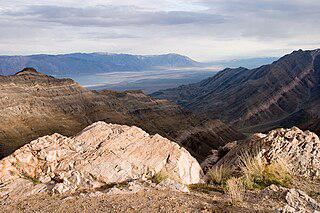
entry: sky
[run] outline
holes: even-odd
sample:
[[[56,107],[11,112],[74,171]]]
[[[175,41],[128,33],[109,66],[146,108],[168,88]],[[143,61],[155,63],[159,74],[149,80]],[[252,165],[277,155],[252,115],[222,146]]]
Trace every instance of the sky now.
[[[206,61],[273,56],[280,56],[298,49],[313,49],[320,48],[320,0],[314,0],[157,0],[92,0],[88,1],[68,0],[0,0],[0,55],[53,54],[79,52],[97,52],[126,53],[148,55],[152,54],[175,53],[186,55],[198,61]]]

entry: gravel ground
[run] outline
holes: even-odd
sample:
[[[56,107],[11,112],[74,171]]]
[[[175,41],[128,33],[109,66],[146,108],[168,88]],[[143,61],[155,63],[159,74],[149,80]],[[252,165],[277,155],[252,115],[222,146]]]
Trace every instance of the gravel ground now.
[[[109,195],[103,195],[95,197],[92,197],[77,195],[69,197],[64,196],[51,196],[47,194],[43,194],[30,197],[25,200],[13,202],[2,202],[0,208],[0,212],[51,212],[49,213],[58,212],[70,213],[73,212],[154,212],[258,212],[258,210],[253,210],[252,207],[241,207],[231,205],[225,195],[221,193],[215,193],[209,194],[193,192],[191,193],[184,193],[169,191],[150,189],[146,189],[133,194]]]

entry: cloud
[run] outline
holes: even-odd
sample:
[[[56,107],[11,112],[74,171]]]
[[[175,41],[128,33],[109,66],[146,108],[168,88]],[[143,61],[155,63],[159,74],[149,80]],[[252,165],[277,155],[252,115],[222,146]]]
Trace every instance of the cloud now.
[[[126,34],[111,32],[102,33],[98,31],[96,32],[92,32],[82,33],[81,35],[87,38],[95,40],[116,39],[135,39],[140,38],[142,37],[134,35]]]
[[[279,55],[300,48],[318,48],[320,33],[320,1],[316,0],[180,0],[93,0],[89,1],[69,0],[62,1],[58,0],[28,0],[2,0],[0,4],[0,27],[2,31],[0,35],[0,53],[6,53],[63,52],[88,51],[127,52],[141,54],[153,54],[171,52],[175,52],[188,55],[198,60],[213,60],[226,58],[247,57],[256,57],[270,55]],[[49,40],[51,45],[47,45]]]
[[[42,5],[35,6],[30,6],[22,8],[19,10],[9,10],[2,13],[4,15],[11,18],[12,17],[17,20],[21,20],[33,22],[43,22],[60,24],[69,26],[100,27],[129,26],[166,25],[196,24],[201,24],[220,23],[224,21],[223,17],[219,15],[208,13],[181,11],[147,11],[134,6],[114,6],[106,5],[108,6],[72,7],[55,6],[49,5],[48,6]]]
[[[298,36],[304,34],[320,34],[320,28],[314,27],[320,25],[320,1],[314,0],[292,0],[288,1],[274,0],[231,0],[227,1],[217,0],[202,0],[201,3],[204,4],[210,8],[209,10],[218,14],[229,17],[228,25],[237,32],[241,32],[242,37],[251,37],[261,39],[266,39],[289,38]],[[226,28],[228,31],[228,26]]]

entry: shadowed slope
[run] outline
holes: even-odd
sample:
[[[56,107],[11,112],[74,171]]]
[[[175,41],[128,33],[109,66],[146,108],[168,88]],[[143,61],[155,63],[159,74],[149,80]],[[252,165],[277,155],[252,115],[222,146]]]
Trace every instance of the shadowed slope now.
[[[296,125],[302,128],[309,128],[319,134],[319,127],[317,127],[320,118],[319,111],[320,107],[319,103],[320,83],[320,50],[308,51],[299,50],[283,57],[274,63],[250,70],[245,68],[230,69],[226,69],[214,76],[198,83],[167,90],[160,91],[152,94],[153,97],[171,100],[187,108],[201,116],[213,119],[220,119],[246,132],[265,131],[280,126],[291,126]]]
[[[201,120],[188,111],[175,104],[165,100],[156,100],[138,91],[117,92],[109,91],[96,92],[85,89],[70,79],[57,79],[35,71],[34,69],[29,68],[20,72],[13,76],[0,76],[0,153],[1,157],[5,156],[9,154],[26,143],[41,136],[51,134],[56,132],[68,136],[74,135],[85,127],[96,121],[102,121],[113,123],[131,125],[135,125],[142,128],[150,134],[159,134],[172,140],[176,140],[183,131],[201,124]],[[240,134],[230,134],[226,131],[229,140],[237,140]],[[211,140],[208,142],[214,144],[226,143],[230,141]],[[230,128],[225,125],[225,129]]]

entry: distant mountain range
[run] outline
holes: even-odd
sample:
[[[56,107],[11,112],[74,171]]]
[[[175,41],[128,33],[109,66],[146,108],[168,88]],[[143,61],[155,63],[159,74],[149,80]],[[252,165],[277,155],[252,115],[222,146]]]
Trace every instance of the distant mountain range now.
[[[220,72],[214,76],[198,83],[186,85],[171,89],[163,90],[152,94],[152,96],[161,99],[167,99],[177,103],[191,110],[195,113],[206,118],[215,119],[219,119],[245,132],[250,132],[265,131],[277,127],[291,127],[295,125],[305,129],[309,129],[320,135],[320,49],[316,50],[308,51],[299,50],[283,57],[271,64],[254,69],[240,68],[232,69],[228,68]]]
[[[245,67],[251,69],[259,67],[266,64],[269,64],[279,59],[279,57],[264,57],[260,58],[254,58],[242,59],[224,60],[217,61],[206,63],[207,65],[212,66],[219,66],[225,68],[230,68]]]
[[[18,71],[26,67],[32,67],[39,71],[48,75],[61,76],[70,76],[90,74],[104,73],[108,72],[135,71],[163,68],[203,67],[210,66],[218,66],[224,68],[232,68],[239,67],[254,68],[273,62],[279,58],[274,57],[258,58],[240,59],[216,61],[207,63],[200,63],[186,56],[175,54],[151,55],[112,54],[108,53],[72,53],[70,54],[65,54],[51,55],[45,54],[21,56],[0,56],[0,75],[12,75]]]
[[[199,63],[185,56],[176,54],[154,55],[147,56],[124,54],[94,53],[71,53],[73,54],[50,55],[45,55],[13,56],[0,56],[0,75],[11,75],[26,67],[32,67],[43,73],[51,75],[60,75],[64,76],[80,74],[87,74],[117,71],[134,71],[143,70],[160,67],[186,67],[199,66]]]

